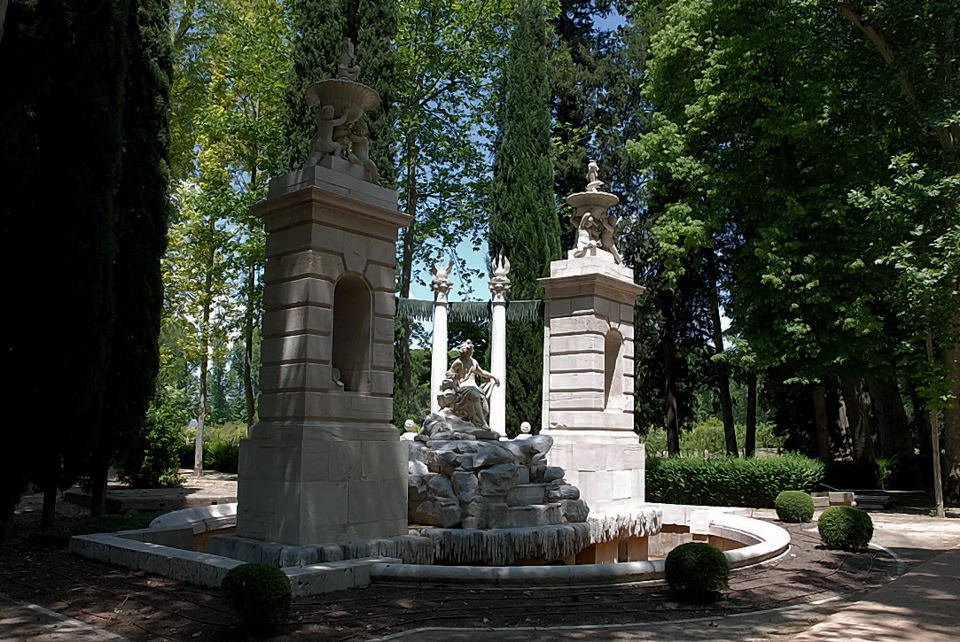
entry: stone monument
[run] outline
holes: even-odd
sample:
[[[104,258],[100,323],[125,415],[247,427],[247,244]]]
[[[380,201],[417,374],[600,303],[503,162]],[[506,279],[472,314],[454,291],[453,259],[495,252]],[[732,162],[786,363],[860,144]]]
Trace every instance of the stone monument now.
[[[577,231],[576,247],[568,252],[567,259],[551,262],[550,276],[539,280],[545,291],[544,375],[541,434],[554,438],[551,461],[565,470],[571,484],[576,485],[594,513],[629,512],[644,500],[644,448],[633,431],[634,333],[634,300],[645,288],[634,283],[633,270],[625,266],[615,244],[616,219],[607,210],[620,202],[617,196],[597,189],[602,186],[597,163],[589,161],[586,190],[569,196],[566,200],[574,209],[570,222]]]
[[[397,211],[395,191],[377,185],[378,171],[369,157],[363,113],[379,105],[377,92],[358,82],[352,44],[345,40],[340,64],[341,78],[315,83],[306,92],[317,111],[317,128],[307,165],[271,181],[267,199],[252,209],[263,221],[267,231],[259,420],[240,447],[237,530],[234,538],[298,546],[405,535],[407,531],[407,452],[392,421],[395,263],[396,232],[407,225],[410,217]],[[232,543],[219,537],[211,539],[211,551],[228,550]]]
[[[428,414],[416,439],[407,442],[409,482],[408,495],[410,523],[446,528],[487,529],[521,528],[585,522],[589,511],[577,488],[566,482],[562,468],[548,466],[546,457],[553,444],[553,438],[540,435],[505,441],[488,424],[490,386],[499,384],[497,377],[483,369],[473,357],[473,344],[469,340],[460,345],[460,355],[447,370],[438,399],[439,410]],[[477,376],[490,380],[482,389],[476,380]]]

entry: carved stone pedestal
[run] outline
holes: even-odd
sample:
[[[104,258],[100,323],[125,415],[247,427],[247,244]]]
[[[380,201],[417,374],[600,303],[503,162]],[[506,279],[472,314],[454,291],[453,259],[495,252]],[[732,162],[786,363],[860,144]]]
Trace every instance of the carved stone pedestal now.
[[[545,291],[545,321],[543,410],[544,424],[540,432],[555,439],[550,461],[566,470],[568,482],[579,488],[592,513],[624,512],[644,501],[644,448],[633,431],[634,353],[634,299],[644,288],[634,283],[632,270],[615,262],[612,254],[598,248],[590,248],[577,257],[572,249],[565,260],[551,262],[551,276],[539,280]]]
[[[396,193],[339,170],[340,163],[326,163],[283,175],[271,183],[268,199],[253,210],[264,219],[267,233],[259,422],[240,446],[237,536],[292,546],[389,537],[407,533],[406,450],[392,424],[395,258],[396,232],[409,218],[396,210]]]

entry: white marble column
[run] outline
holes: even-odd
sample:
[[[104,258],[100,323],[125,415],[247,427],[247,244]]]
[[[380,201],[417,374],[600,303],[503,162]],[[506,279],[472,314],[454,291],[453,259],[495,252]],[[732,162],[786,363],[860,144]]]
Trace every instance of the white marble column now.
[[[431,399],[430,404],[431,412],[439,411],[438,397],[443,379],[447,369],[448,353],[448,331],[447,327],[448,311],[448,296],[452,286],[452,282],[449,278],[449,274],[453,267],[451,262],[445,269],[440,264],[436,265],[433,279],[430,286],[435,296],[432,319],[433,323],[431,377],[430,393]]]
[[[504,435],[506,434],[505,403],[506,381],[506,316],[507,294],[511,286],[507,276],[510,266],[509,261],[501,254],[493,264],[494,274],[489,283],[492,296],[491,340],[491,372],[499,382],[492,390],[490,402],[490,425],[491,429]]]

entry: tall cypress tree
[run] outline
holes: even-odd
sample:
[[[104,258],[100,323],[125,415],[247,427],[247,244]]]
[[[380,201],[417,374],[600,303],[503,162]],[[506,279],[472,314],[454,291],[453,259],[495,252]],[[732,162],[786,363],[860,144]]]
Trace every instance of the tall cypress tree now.
[[[286,90],[287,118],[285,133],[287,152],[285,163],[287,169],[297,168],[307,159],[311,140],[315,131],[314,110],[305,97],[306,89],[313,83],[337,76],[341,44],[344,37],[350,37],[356,46],[357,64],[361,67],[360,81],[376,90],[381,96],[381,106],[365,115],[370,130],[371,156],[380,171],[382,184],[392,186],[396,176],[391,150],[396,134],[390,107],[395,102],[394,79],[394,40],[397,28],[397,0],[293,0],[291,9],[295,26],[292,64]]]
[[[41,2],[22,0],[10,5],[0,56],[5,99],[0,102],[0,123],[24,125],[4,152],[4,177],[7,164],[19,165],[3,204],[5,246],[11,248],[33,241],[39,252],[27,263],[5,265],[13,283],[4,286],[3,298],[16,302],[20,313],[7,320],[3,350],[4,370],[17,376],[7,394],[17,402],[10,405],[8,420],[18,437],[3,449],[14,457],[16,476],[32,481],[44,490],[43,526],[52,526],[57,490],[72,484],[87,467],[100,417],[115,305],[113,279],[116,244],[117,183],[121,153],[121,123],[125,62],[122,55],[127,4],[118,0],[52,0]],[[15,480],[3,483],[7,510],[20,493]],[[18,146],[22,156],[6,156]]]
[[[542,297],[542,289],[535,280],[548,275],[550,261],[561,257],[560,232],[554,196],[554,172],[551,159],[551,122],[546,19],[543,0],[521,0],[518,5],[504,68],[501,75],[502,101],[498,114],[499,124],[498,140],[494,162],[491,201],[490,250],[493,257],[502,252],[511,261],[512,299],[534,299]],[[516,323],[508,326],[507,339],[508,380],[507,384],[507,428],[513,434],[523,420],[539,425],[542,382],[542,329],[540,325]]]
[[[315,131],[314,110],[305,97],[306,89],[313,83],[336,76],[340,47],[346,22],[344,4],[341,0],[293,0],[291,4],[294,26],[294,39],[291,68],[288,78],[285,97],[287,109],[287,119],[284,130],[286,145],[285,167],[288,171],[299,167],[307,160],[311,140]]]
[[[370,156],[379,169],[381,185],[395,187],[396,170],[391,149],[396,143],[397,135],[395,118],[391,108],[396,100],[395,69],[395,39],[397,31],[397,0],[352,0],[352,8],[348,12],[351,18],[347,33],[356,44],[357,63],[361,68],[360,81],[376,90],[380,95],[381,103],[378,108],[367,113],[365,117],[369,125],[369,136],[371,145]]]
[[[145,416],[159,365],[158,344],[163,294],[161,259],[166,246],[169,124],[168,109],[172,69],[169,20],[170,0],[140,0],[130,7],[126,28],[126,57],[128,65],[124,90],[122,166],[118,188],[117,252],[114,282],[117,303],[103,411],[90,473],[93,491],[92,511],[96,514],[104,509],[107,467],[119,447],[129,457],[145,451],[143,429]]]

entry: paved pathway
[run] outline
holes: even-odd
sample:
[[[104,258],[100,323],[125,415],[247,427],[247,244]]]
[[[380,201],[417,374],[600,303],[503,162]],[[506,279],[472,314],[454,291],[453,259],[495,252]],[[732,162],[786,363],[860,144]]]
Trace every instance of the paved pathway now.
[[[0,594],[0,641],[75,642],[103,642],[108,640],[121,641],[126,638],[40,606],[8,598]]]
[[[907,514],[873,513],[876,532],[873,542],[887,548],[906,562],[915,563],[905,574],[885,586],[861,596],[849,596],[845,599],[725,617],[629,625],[568,627],[552,629],[433,629],[404,632],[383,639],[425,642],[451,642],[465,640],[495,640],[507,642],[561,640],[793,640],[800,642],[820,640],[901,640],[932,642],[957,640],[960,627],[960,519],[943,520]],[[770,517],[758,509],[756,517]]]

